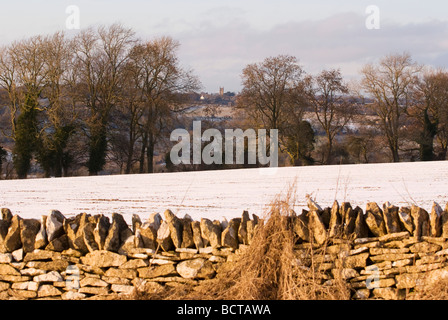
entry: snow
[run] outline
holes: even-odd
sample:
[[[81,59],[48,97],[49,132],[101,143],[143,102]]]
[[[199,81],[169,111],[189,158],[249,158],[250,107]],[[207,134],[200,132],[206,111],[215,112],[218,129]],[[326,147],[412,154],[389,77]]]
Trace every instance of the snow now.
[[[0,207],[5,207],[24,218],[39,218],[53,209],[59,210],[67,217],[83,212],[94,214],[102,213],[108,215],[115,211],[122,214],[129,223],[133,214],[139,214],[144,221],[152,212],[161,212],[169,208],[181,218],[187,213],[194,219],[206,218],[223,220],[241,216],[244,209],[263,217],[266,210],[266,205],[280,193],[285,194],[290,186],[294,183],[295,209],[299,214],[302,208],[306,208],[308,194],[322,207],[331,206],[335,198],[340,202],[348,201],[354,206],[360,206],[364,211],[367,202],[374,201],[381,205],[387,201],[398,206],[416,204],[428,210],[432,208],[432,202],[436,201],[444,208],[448,198],[448,161],[425,162],[378,164],[297,167],[256,169],[129,175],[16,180],[0,181]]]

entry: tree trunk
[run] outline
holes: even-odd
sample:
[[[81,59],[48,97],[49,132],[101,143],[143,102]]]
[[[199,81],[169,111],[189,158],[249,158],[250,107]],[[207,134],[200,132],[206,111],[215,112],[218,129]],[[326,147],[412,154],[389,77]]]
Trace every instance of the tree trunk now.
[[[146,150],[148,143],[148,136],[147,132],[145,132],[142,138],[142,144],[140,152],[139,163],[139,173],[144,173],[145,171],[144,172],[145,165],[144,167],[145,162],[145,158]]]
[[[329,136],[327,136],[328,142],[328,146],[326,158],[325,164],[329,165],[330,164],[332,163],[332,157],[333,141]]]
[[[420,135],[420,138],[418,142],[420,146],[420,161],[431,161],[435,159],[433,142],[434,144],[434,138],[437,132],[437,124],[431,122],[428,115],[427,109],[425,109],[423,119],[424,120],[423,125],[423,130]]]
[[[150,136],[148,140],[148,146],[146,151],[147,163],[147,173],[154,173],[154,163],[153,165],[154,157],[154,141],[153,136],[151,133]]]
[[[98,175],[98,174],[103,168],[105,164],[105,160],[107,148],[107,142],[105,128],[99,133],[95,134],[90,138],[89,155],[88,165],[89,175],[94,176]]]

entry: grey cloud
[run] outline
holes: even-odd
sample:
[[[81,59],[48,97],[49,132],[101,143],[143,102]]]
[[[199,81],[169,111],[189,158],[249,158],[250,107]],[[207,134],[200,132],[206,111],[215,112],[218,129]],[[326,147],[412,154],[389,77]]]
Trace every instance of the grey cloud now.
[[[353,13],[341,13],[322,20],[284,23],[262,33],[241,20],[235,20],[228,24],[217,27],[210,24],[205,28],[176,35],[183,45],[181,53],[186,63],[198,71],[206,87],[214,76],[222,77],[233,88],[239,91],[241,70],[249,63],[260,61],[266,57],[281,54],[297,55],[305,70],[312,73],[327,67],[341,67],[342,71],[352,77],[366,62],[375,60],[386,54],[406,51],[411,53],[415,59],[423,63],[437,63],[448,67],[448,58],[446,54],[448,47],[448,21],[432,21],[402,25],[387,21],[381,22],[381,30],[368,30],[365,26],[365,16]]]

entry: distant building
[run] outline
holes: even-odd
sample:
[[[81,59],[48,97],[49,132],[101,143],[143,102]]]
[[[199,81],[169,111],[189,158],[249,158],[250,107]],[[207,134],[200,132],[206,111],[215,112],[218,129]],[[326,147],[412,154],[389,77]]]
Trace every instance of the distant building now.
[[[220,87],[219,90],[219,95],[222,96],[224,95],[224,87]]]

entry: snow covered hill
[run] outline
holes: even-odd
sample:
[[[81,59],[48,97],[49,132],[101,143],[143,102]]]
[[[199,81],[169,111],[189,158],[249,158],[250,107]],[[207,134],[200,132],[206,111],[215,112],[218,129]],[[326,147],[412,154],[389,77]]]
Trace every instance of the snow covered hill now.
[[[53,209],[59,210],[68,217],[81,212],[109,214],[113,212],[122,213],[128,222],[134,213],[139,214],[143,220],[152,212],[162,212],[166,209],[170,209],[182,218],[187,213],[195,219],[206,217],[213,219],[230,218],[240,216],[243,210],[262,216],[268,203],[279,193],[285,193],[291,184],[296,183],[295,193],[297,212],[306,207],[306,194],[311,195],[322,207],[331,205],[336,198],[339,202],[348,201],[365,209],[366,202],[375,201],[381,205],[387,201],[400,206],[415,203],[430,211],[433,201],[438,202],[443,208],[448,200],[448,161],[432,162],[328,166],[298,167],[174,173],[108,176],[39,179],[0,181],[0,207],[7,207],[24,218],[37,218]]]

